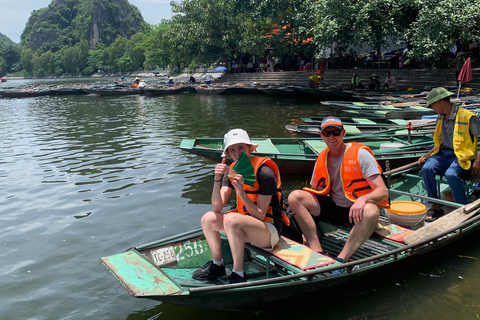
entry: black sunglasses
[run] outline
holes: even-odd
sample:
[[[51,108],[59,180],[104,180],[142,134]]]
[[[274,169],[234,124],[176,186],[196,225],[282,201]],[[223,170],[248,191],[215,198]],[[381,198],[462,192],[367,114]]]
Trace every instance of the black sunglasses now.
[[[322,131],[323,136],[328,137],[330,137],[330,135],[336,136],[340,136],[342,132],[341,130],[334,130],[330,131]]]

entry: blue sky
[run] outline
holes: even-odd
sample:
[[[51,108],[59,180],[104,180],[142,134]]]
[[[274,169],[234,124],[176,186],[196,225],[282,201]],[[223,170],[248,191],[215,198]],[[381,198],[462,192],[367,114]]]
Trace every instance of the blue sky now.
[[[52,0],[0,0],[0,32],[7,36],[16,43],[20,43],[20,36],[30,16],[31,12],[48,6]],[[170,4],[170,0],[128,0],[130,4],[134,5],[140,10],[143,17],[146,22],[152,24],[158,24],[163,19],[168,19],[172,16]]]

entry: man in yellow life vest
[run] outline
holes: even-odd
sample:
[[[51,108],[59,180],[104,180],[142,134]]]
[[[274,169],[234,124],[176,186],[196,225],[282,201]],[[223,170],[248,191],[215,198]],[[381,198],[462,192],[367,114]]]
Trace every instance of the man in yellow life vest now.
[[[199,280],[213,280],[226,275],[225,265],[222,256],[221,231],[227,235],[233,259],[233,269],[226,283],[229,284],[247,282],[247,274],[243,271],[244,247],[246,242],[267,250],[272,250],[279,240],[282,227],[282,198],[280,174],[277,166],[271,159],[253,156],[250,160],[255,176],[255,181],[252,186],[245,181],[242,175],[237,173],[233,169],[235,163],[228,167],[224,160],[215,166],[212,196],[212,210],[202,216],[201,225],[212,254],[212,259],[201,268],[192,273],[193,278]],[[224,137],[225,148],[222,156],[237,162],[244,152],[249,158],[252,153],[259,145],[252,143],[246,131],[239,129],[232,129]],[[226,212],[222,212],[230,195],[235,189],[237,204],[237,208]],[[229,179],[223,180],[222,176],[230,171],[234,176],[228,175]]]
[[[477,138],[480,134],[480,120],[474,113],[450,102],[450,97],[455,93],[447,91],[444,87],[439,87],[432,90],[427,96],[427,105],[433,109],[438,115],[436,128],[434,134],[434,140],[435,146],[426,154],[419,158],[418,163],[425,163],[422,169],[422,174],[428,196],[434,198],[438,198],[437,189],[435,178],[436,174],[444,174],[452,192],[455,202],[461,204],[466,204],[468,199],[461,176],[471,169],[471,172],[474,176],[480,174],[480,161],[477,157]],[[433,203],[428,211],[425,221],[430,222],[435,220],[442,216],[444,212],[441,205],[437,203]]]
[[[327,146],[318,156],[310,183],[312,187],[294,191],[287,197],[291,209],[295,214],[294,218],[304,235],[304,240],[312,250],[323,252],[317,233],[315,221],[326,221],[337,224],[354,224],[345,245],[337,257],[337,261],[346,262],[351,256],[369,237],[374,231],[380,214],[378,206],[388,207],[388,191],[381,176],[381,169],[369,148],[359,143],[345,143],[343,139],[346,134],[341,121],[338,117],[329,116],[322,120],[321,129],[321,136]]]

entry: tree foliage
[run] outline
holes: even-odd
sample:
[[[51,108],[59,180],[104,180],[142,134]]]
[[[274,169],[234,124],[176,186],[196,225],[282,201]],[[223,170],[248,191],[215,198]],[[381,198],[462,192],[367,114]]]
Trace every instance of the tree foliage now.
[[[343,1],[325,0],[187,0],[171,3],[173,15],[170,20],[163,20],[157,25],[147,25],[136,7],[130,5],[127,0],[53,0],[48,7],[33,12],[22,34],[20,49],[15,44],[6,42],[0,33],[0,55],[3,72],[15,72],[23,68],[26,74],[90,74],[99,70],[113,72],[129,72],[144,68],[210,65],[243,58],[248,59],[252,54],[261,59],[267,55],[266,48],[274,48],[276,57],[310,57],[321,49],[333,46],[339,54],[343,54],[349,46],[364,47],[382,52],[385,44],[395,39],[400,43],[408,43],[410,56],[438,58],[446,55],[455,44],[466,44],[480,38],[480,7],[477,0],[347,0]]]

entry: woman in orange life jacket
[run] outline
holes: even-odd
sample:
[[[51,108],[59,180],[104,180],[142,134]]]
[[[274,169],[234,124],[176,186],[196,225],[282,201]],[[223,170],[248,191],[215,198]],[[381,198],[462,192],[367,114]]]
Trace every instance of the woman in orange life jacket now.
[[[358,143],[345,143],[343,139],[345,132],[341,120],[336,117],[330,116],[322,120],[321,129],[321,136],[328,148],[321,152],[317,159],[311,182],[311,188],[304,188],[304,190],[295,190],[288,196],[288,201],[296,221],[304,235],[305,240],[312,250],[323,252],[317,234],[315,220],[327,221],[338,224],[349,223],[354,225],[342,250],[337,257],[337,261],[346,262],[350,257],[369,237],[373,233],[379,217],[379,210],[377,205],[388,207],[388,190],[385,185],[380,174],[381,169],[370,150],[365,146]]]
[[[246,275],[243,271],[244,249],[245,242],[271,251],[278,241],[281,230],[281,220],[280,201],[277,193],[281,184],[278,168],[272,160],[267,158],[253,157],[250,162],[254,168],[256,181],[254,187],[245,185],[242,175],[236,173],[232,180],[223,181],[222,176],[228,173],[229,169],[224,158],[221,163],[216,165],[214,175],[214,184],[212,194],[212,211],[207,212],[201,219],[202,228],[212,253],[212,260],[199,269],[192,273],[192,277],[198,280],[213,280],[226,274],[225,267],[222,258],[220,231],[227,235],[233,258],[233,269],[227,283],[238,283],[247,281]],[[252,143],[246,131],[239,129],[233,129],[224,135],[224,143],[225,147],[223,156],[237,162],[244,152],[249,158],[258,145]],[[237,209],[225,212],[221,212],[234,188],[237,196]]]

